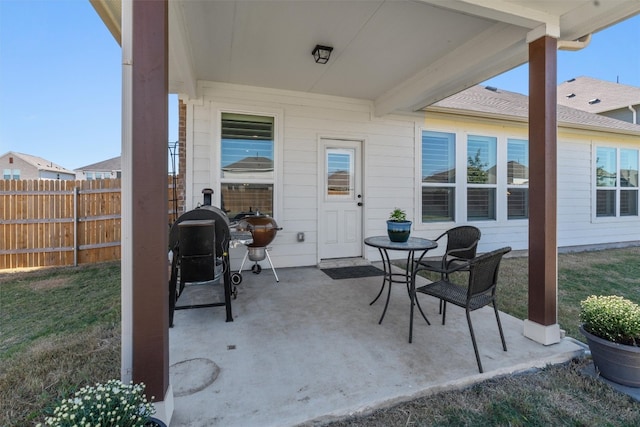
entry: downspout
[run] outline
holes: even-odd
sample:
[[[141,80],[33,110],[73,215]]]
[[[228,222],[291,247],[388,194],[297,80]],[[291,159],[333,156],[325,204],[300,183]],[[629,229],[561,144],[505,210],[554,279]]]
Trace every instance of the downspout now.
[[[629,105],[628,108],[632,113],[632,123],[635,124],[639,124],[637,120],[637,112],[632,105]]]
[[[572,41],[558,40],[557,43],[557,49],[560,50],[573,51],[577,51],[583,49],[588,46],[592,38],[592,34],[588,34],[577,39]]]

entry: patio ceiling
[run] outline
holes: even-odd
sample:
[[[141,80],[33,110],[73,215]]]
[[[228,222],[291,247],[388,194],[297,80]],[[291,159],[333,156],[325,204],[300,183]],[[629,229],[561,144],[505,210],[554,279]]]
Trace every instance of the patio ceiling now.
[[[416,111],[457,92],[527,62],[527,37],[530,32],[535,38],[547,34],[562,40],[575,40],[640,12],[640,0],[555,0],[541,1],[519,0],[447,0],[267,1],[196,1],[172,0],[169,4],[169,54],[170,92],[185,94],[192,98],[199,97],[197,81],[204,80],[373,100],[377,116],[398,111]],[[116,39],[120,41],[121,0],[90,0]],[[327,65],[315,64],[311,52],[316,43],[335,48]]]

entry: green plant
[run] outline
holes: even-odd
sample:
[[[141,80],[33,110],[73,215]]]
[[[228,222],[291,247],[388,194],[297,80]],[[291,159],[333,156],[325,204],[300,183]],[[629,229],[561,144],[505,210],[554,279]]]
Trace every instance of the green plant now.
[[[592,295],[581,302],[580,320],[583,324],[583,328],[588,332],[603,339],[616,343],[635,346],[640,346],[640,306],[633,302],[620,296],[598,296]]]
[[[403,221],[407,221],[406,215],[405,211],[399,208],[394,208],[390,215],[389,220],[394,221],[400,222]]]
[[[148,403],[144,392],[145,384],[124,384],[118,380],[110,380],[103,384],[99,383],[92,387],[83,387],[71,397],[63,400],[53,411],[53,416],[46,418],[46,425],[59,427],[84,426],[101,426],[142,427],[148,424],[155,410],[151,403]]]

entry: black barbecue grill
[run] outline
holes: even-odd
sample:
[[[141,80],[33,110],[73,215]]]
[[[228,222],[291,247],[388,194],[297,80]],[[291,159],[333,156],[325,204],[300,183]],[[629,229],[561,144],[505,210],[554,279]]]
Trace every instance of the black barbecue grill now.
[[[226,322],[233,321],[231,302],[231,297],[236,295],[235,287],[232,288],[229,257],[229,244],[245,243],[253,241],[249,232],[243,232],[231,231],[229,220],[225,212],[218,208],[211,205],[211,189],[204,189],[204,205],[182,214],[171,227],[169,238],[169,248],[171,252],[171,270],[169,286],[169,316],[170,326],[173,326],[174,310],[182,309],[221,306],[226,306]],[[219,285],[221,281],[224,287],[224,301],[203,304],[177,305],[178,300],[182,294],[187,284]]]

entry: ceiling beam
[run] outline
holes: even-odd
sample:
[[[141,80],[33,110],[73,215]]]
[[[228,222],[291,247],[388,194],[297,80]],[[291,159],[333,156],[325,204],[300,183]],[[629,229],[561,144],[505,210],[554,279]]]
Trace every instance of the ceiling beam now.
[[[497,64],[500,70],[506,71],[527,61],[526,29],[503,23],[497,23],[459,47],[451,51],[400,84],[386,92],[374,101],[375,115],[380,116],[399,110],[417,111],[429,105],[494,76]]]
[[[582,7],[573,9],[565,14],[561,17],[561,40],[576,40],[588,34],[595,33],[629,18],[640,13],[640,0],[600,0],[597,2],[591,2]],[[629,40],[630,43],[637,43],[637,40]]]
[[[529,8],[521,3],[515,3],[502,0],[418,0],[434,6],[496,21],[531,29],[535,28],[542,24],[549,26],[559,27],[559,16],[547,13],[538,9]]]

